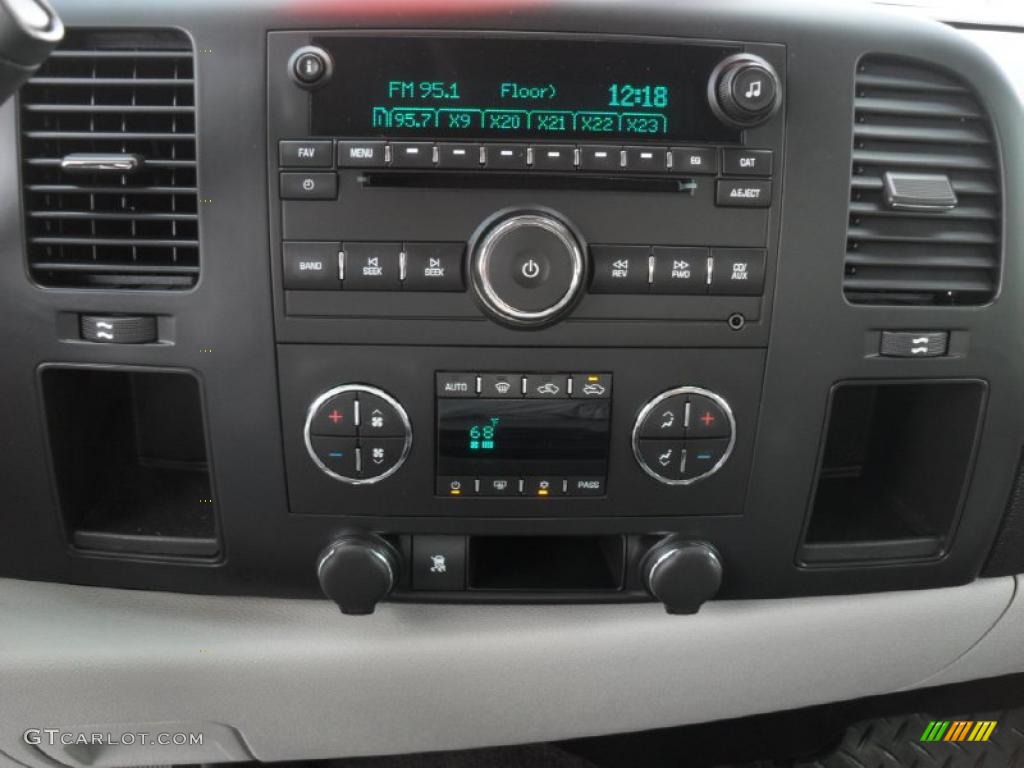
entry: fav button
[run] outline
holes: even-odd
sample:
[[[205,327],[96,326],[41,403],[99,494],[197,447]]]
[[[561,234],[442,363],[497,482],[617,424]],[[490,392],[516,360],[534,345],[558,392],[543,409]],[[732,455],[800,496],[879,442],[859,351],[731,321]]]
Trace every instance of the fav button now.
[[[308,141],[296,140],[281,140],[279,144],[279,165],[286,167],[297,167],[328,168],[332,167],[332,158],[333,142],[329,140],[312,140]]]

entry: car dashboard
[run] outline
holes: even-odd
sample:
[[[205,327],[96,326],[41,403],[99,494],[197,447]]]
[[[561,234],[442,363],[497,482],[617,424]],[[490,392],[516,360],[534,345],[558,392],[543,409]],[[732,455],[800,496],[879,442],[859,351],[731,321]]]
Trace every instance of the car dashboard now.
[[[0,479],[0,675],[4,680],[0,753],[21,765],[95,765],[329,758],[546,741],[696,723],[1020,671],[1024,613],[1015,575],[1024,572],[1024,409],[1024,260],[1021,74],[1014,27],[966,28],[864,3],[633,2],[154,2],[56,2],[65,37],[0,111],[0,348],[3,352]],[[65,729],[203,731],[205,743],[164,753],[133,745],[78,747],[25,743],[21,731],[47,723]]]

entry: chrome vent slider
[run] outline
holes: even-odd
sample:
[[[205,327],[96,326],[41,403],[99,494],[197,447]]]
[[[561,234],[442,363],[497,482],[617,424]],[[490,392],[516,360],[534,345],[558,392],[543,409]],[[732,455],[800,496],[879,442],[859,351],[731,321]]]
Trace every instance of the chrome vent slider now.
[[[141,169],[144,163],[144,159],[141,155],[131,154],[77,153],[70,153],[61,159],[60,167],[63,172],[88,174],[95,173],[108,173],[129,174]]]

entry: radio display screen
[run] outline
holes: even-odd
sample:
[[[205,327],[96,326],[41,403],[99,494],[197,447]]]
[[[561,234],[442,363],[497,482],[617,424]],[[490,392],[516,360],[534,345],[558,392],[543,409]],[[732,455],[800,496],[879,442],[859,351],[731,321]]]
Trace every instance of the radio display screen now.
[[[410,36],[406,37],[332,36],[313,39],[335,59],[335,75],[324,87],[313,92],[311,103],[311,133],[325,136],[425,138],[447,140],[472,139],[536,139],[586,141],[737,141],[738,134],[718,121],[707,104],[706,88],[710,73],[718,61],[739,49],[724,46],[547,38]]]
[[[592,400],[438,399],[437,471],[439,475],[569,475],[604,476],[608,467],[610,400]]]

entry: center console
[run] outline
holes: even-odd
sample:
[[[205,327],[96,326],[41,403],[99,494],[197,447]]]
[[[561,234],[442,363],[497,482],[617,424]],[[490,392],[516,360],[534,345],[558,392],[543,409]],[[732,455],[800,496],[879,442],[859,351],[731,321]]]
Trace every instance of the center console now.
[[[776,253],[778,170],[783,165],[785,49],[776,45],[601,36],[509,34],[286,33],[270,34],[270,146],[275,262],[282,411],[291,514],[339,517],[362,535],[378,536],[363,552],[369,563],[395,562],[393,597],[419,599],[633,599],[646,597],[644,558],[667,530],[638,518],[731,517],[742,513],[754,441]],[[478,579],[518,548],[520,579]],[[588,553],[613,578],[587,583]],[[525,545],[541,519],[548,538]],[[709,544],[706,567],[718,572],[718,556]]]

